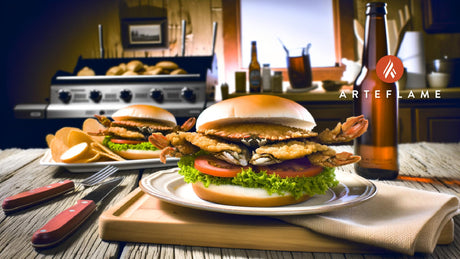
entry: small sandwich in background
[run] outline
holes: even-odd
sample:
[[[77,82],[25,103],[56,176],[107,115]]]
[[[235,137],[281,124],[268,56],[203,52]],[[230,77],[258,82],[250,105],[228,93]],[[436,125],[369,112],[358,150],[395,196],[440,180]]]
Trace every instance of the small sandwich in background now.
[[[105,129],[98,132],[92,132],[91,135],[104,135],[105,137],[102,143],[115,153],[126,159],[143,159],[156,158],[160,157],[161,150],[160,150],[148,141],[148,137],[153,133],[168,134],[174,131],[181,130],[186,131],[192,128],[195,122],[194,118],[189,119],[183,126],[177,126],[176,120],[173,114],[166,110],[156,106],[150,105],[131,105],[118,110],[111,117],[113,121],[104,116],[94,115],[105,128]]]

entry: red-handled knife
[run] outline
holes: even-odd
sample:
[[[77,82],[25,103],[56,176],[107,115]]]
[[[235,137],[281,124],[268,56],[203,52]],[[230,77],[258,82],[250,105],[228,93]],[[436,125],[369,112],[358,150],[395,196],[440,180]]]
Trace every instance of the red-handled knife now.
[[[114,173],[118,171],[118,168],[109,165],[87,178],[80,182],[74,182],[70,180],[66,180],[20,193],[6,198],[3,200],[2,207],[3,210],[8,213],[25,207],[33,205],[52,198],[75,189],[75,184],[79,184],[86,187],[90,186],[94,186],[107,177]]]
[[[103,183],[93,191],[77,202],[77,204],[65,210],[53,218],[41,228],[34,233],[31,240],[33,246],[39,248],[51,246],[57,244],[78,228],[95,210],[98,203],[104,199],[116,186],[118,186],[123,179],[122,177],[118,177]]]
[[[51,184],[11,196],[4,199],[2,204],[2,208],[5,212],[9,212],[20,209],[24,207],[32,205],[57,196],[70,191],[74,190],[75,185],[73,181],[67,180]]]

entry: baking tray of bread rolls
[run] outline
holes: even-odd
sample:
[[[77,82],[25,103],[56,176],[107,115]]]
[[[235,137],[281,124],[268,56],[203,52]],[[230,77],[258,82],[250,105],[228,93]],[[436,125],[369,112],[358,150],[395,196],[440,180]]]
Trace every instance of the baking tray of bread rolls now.
[[[75,67],[73,73],[58,71],[52,81],[70,81],[107,80],[128,81],[137,80],[141,81],[153,79],[168,80],[201,80],[205,81],[208,75],[208,70],[213,70],[214,56],[193,56],[189,57],[167,57],[145,58],[124,58],[102,59],[89,59],[79,58]]]

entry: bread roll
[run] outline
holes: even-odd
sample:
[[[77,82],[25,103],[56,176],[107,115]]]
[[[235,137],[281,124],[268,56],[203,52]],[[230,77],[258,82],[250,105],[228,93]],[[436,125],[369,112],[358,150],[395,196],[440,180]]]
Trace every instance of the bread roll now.
[[[184,70],[185,69],[179,68],[174,70],[169,74],[171,75],[186,74],[188,73]]]
[[[159,158],[162,151],[163,150],[154,150],[156,151],[150,150],[139,150],[130,149],[126,150],[118,151],[113,151],[116,153],[120,156],[126,159],[134,160],[141,159],[146,159]]]
[[[139,75],[139,74],[133,71],[129,70],[127,71],[121,75],[125,76],[130,76]]]
[[[137,60],[134,60],[130,61],[127,65],[127,69],[130,71],[137,72],[143,69],[144,67],[143,63]]]
[[[117,66],[122,69],[123,73],[127,71],[128,70],[127,67],[126,63],[121,63]]]
[[[83,68],[79,71],[78,70],[77,76],[95,76],[95,71],[90,68],[86,66]]]
[[[224,100],[213,105],[204,110],[197,119],[196,128],[199,131],[204,131],[223,124],[239,122],[239,123],[248,122],[254,123],[257,122],[268,122],[281,125],[303,129],[309,131],[313,129],[316,125],[314,118],[306,108],[299,104],[291,100],[271,95],[248,95]]]
[[[112,66],[114,67],[109,68],[109,70],[107,70],[106,75],[111,76],[117,75],[121,75],[125,72],[121,67],[117,66]]]
[[[151,120],[155,121],[159,121],[165,125],[173,127],[177,125],[175,117],[172,113],[162,108],[155,106],[151,105],[135,104],[136,105],[131,105],[120,109],[115,112],[111,116],[113,120],[117,121],[138,120],[142,120],[147,121]]]
[[[171,61],[161,61],[159,62],[154,66],[159,67],[163,68],[162,69],[171,71],[179,68],[179,66],[175,63]]]
[[[162,73],[163,69],[159,67],[154,66],[150,66],[146,69],[147,70],[142,73],[145,75],[157,75]]]
[[[299,203],[309,199],[311,196],[305,195],[296,200],[292,195],[269,194],[265,189],[259,188],[251,188],[234,185],[217,185],[211,184],[206,188],[201,181],[192,184],[193,190],[201,199],[216,203],[228,205],[239,206],[262,207],[266,207],[281,206]]]

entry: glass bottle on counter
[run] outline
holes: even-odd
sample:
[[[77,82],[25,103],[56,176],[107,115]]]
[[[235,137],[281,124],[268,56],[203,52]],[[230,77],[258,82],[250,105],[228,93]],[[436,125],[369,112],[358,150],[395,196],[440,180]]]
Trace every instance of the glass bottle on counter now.
[[[369,179],[394,179],[399,175],[398,152],[398,90],[395,83],[386,83],[379,79],[377,75],[376,68],[379,59],[388,55],[388,47],[386,23],[386,3],[379,3],[375,2],[367,4],[366,14],[365,35],[362,58],[362,68],[354,84],[354,91],[357,91],[358,96],[354,98],[354,116],[363,115],[369,121],[368,131],[354,141],[355,154],[361,155],[361,161],[355,164],[357,174]],[[391,94],[386,95],[388,89]]]
[[[280,71],[275,71],[274,74],[271,79],[271,87],[273,92],[276,93],[282,93],[283,91],[283,79],[282,72]]]
[[[262,84],[263,92],[270,92],[271,90],[271,72],[270,65],[268,64],[263,64],[262,73]]]
[[[257,59],[257,50],[256,41],[252,41],[251,44],[252,45],[251,52],[251,61],[248,68],[249,72],[249,87],[250,93],[260,93],[261,91],[261,83],[262,85],[261,76],[261,68],[259,63]]]

